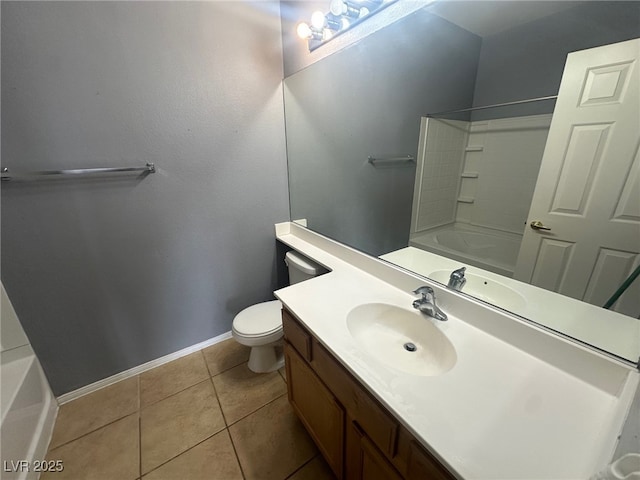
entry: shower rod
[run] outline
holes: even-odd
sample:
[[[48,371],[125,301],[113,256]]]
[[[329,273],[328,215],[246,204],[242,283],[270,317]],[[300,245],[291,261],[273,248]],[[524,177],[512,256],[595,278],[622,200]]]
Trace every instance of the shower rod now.
[[[110,173],[125,172],[142,172],[147,174],[156,172],[154,163],[148,163],[142,167],[116,167],[94,168],[59,170],[41,171],[14,174],[9,172],[8,168],[3,168],[1,174],[1,180],[4,181],[25,179],[26,180],[44,176],[63,176],[84,175]]]
[[[510,106],[536,102],[541,101],[558,99],[556,94],[551,96],[547,96],[515,101],[496,104],[484,106],[472,107],[463,109],[447,111],[426,114],[426,117],[430,118],[449,114],[469,112],[471,111],[488,109],[493,108]]]

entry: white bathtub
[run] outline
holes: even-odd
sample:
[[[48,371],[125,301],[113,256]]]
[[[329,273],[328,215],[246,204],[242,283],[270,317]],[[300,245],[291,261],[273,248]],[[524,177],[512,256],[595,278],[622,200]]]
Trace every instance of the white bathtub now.
[[[44,460],[54,424],[58,406],[37,358],[27,340],[3,288],[2,289],[2,314],[0,318],[2,331],[0,361],[0,377],[1,381],[0,398],[1,419],[0,428],[1,455],[0,476],[3,480],[18,480],[35,479],[39,477],[39,473],[33,471],[37,461]]]
[[[416,234],[410,239],[409,245],[419,248],[468,264],[506,276],[512,277],[521,243],[522,235],[515,234],[482,227],[464,224],[455,223]]]

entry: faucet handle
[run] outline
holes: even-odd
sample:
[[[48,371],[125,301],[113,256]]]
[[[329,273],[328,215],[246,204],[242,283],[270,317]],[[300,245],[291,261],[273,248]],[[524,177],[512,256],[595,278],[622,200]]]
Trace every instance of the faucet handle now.
[[[416,295],[422,295],[422,300],[427,300],[427,296],[431,296],[434,300],[435,298],[435,293],[432,287],[428,286],[421,286],[412,292]]]
[[[465,273],[466,267],[462,267],[453,271],[450,275],[449,281],[447,286],[452,289],[457,291],[461,291],[467,280],[465,277]]]
[[[464,274],[466,270],[466,266],[465,268],[464,266],[460,268],[455,270],[451,273],[451,277],[459,279],[464,278]]]

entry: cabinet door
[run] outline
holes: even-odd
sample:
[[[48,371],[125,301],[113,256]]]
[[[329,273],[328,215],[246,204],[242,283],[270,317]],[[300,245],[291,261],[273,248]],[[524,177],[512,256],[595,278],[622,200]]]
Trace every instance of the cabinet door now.
[[[335,398],[291,345],[285,342],[284,350],[285,354],[289,401],[300,419],[312,437],[338,479],[343,479],[344,411]]]
[[[398,431],[398,426],[395,420],[366,390],[362,385],[350,375],[320,343],[312,339],[312,358],[311,365],[317,374],[358,424],[378,448],[390,458],[394,457],[396,453],[396,443]]]
[[[349,421],[347,428],[347,464],[346,468],[348,480],[403,480],[400,475],[381,452],[360,428],[356,421]]]

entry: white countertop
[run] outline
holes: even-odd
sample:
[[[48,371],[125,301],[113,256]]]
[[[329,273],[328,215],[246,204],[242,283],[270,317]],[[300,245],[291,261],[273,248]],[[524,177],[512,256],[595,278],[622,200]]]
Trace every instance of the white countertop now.
[[[277,291],[276,296],[417,438],[460,479],[587,479],[610,461],[638,384],[638,372],[620,363],[535,327],[505,313],[433,286],[439,296],[439,305],[449,316],[449,322],[440,322],[422,315],[422,320],[432,322],[445,334],[455,347],[458,361],[451,370],[441,375],[428,377],[405,374],[384,364],[358,346],[347,328],[346,316],[354,307],[368,303],[389,303],[421,315],[410,307],[414,296],[407,292],[423,283],[419,278],[293,224],[284,224],[277,227],[277,239],[331,269],[329,273]]]
[[[640,321],[635,318],[612,311],[598,308],[593,305],[561,295],[466,264],[468,274],[477,274],[509,287],[525,296],[527,300],[526,304],[505,309],[576,339],[630,361],[636,361],[640,356]],[[382,259],[427,277],[433,272],[439,270],[453,270],[462,267],[463,263],[413,247],[406,247],[381,256]]]

